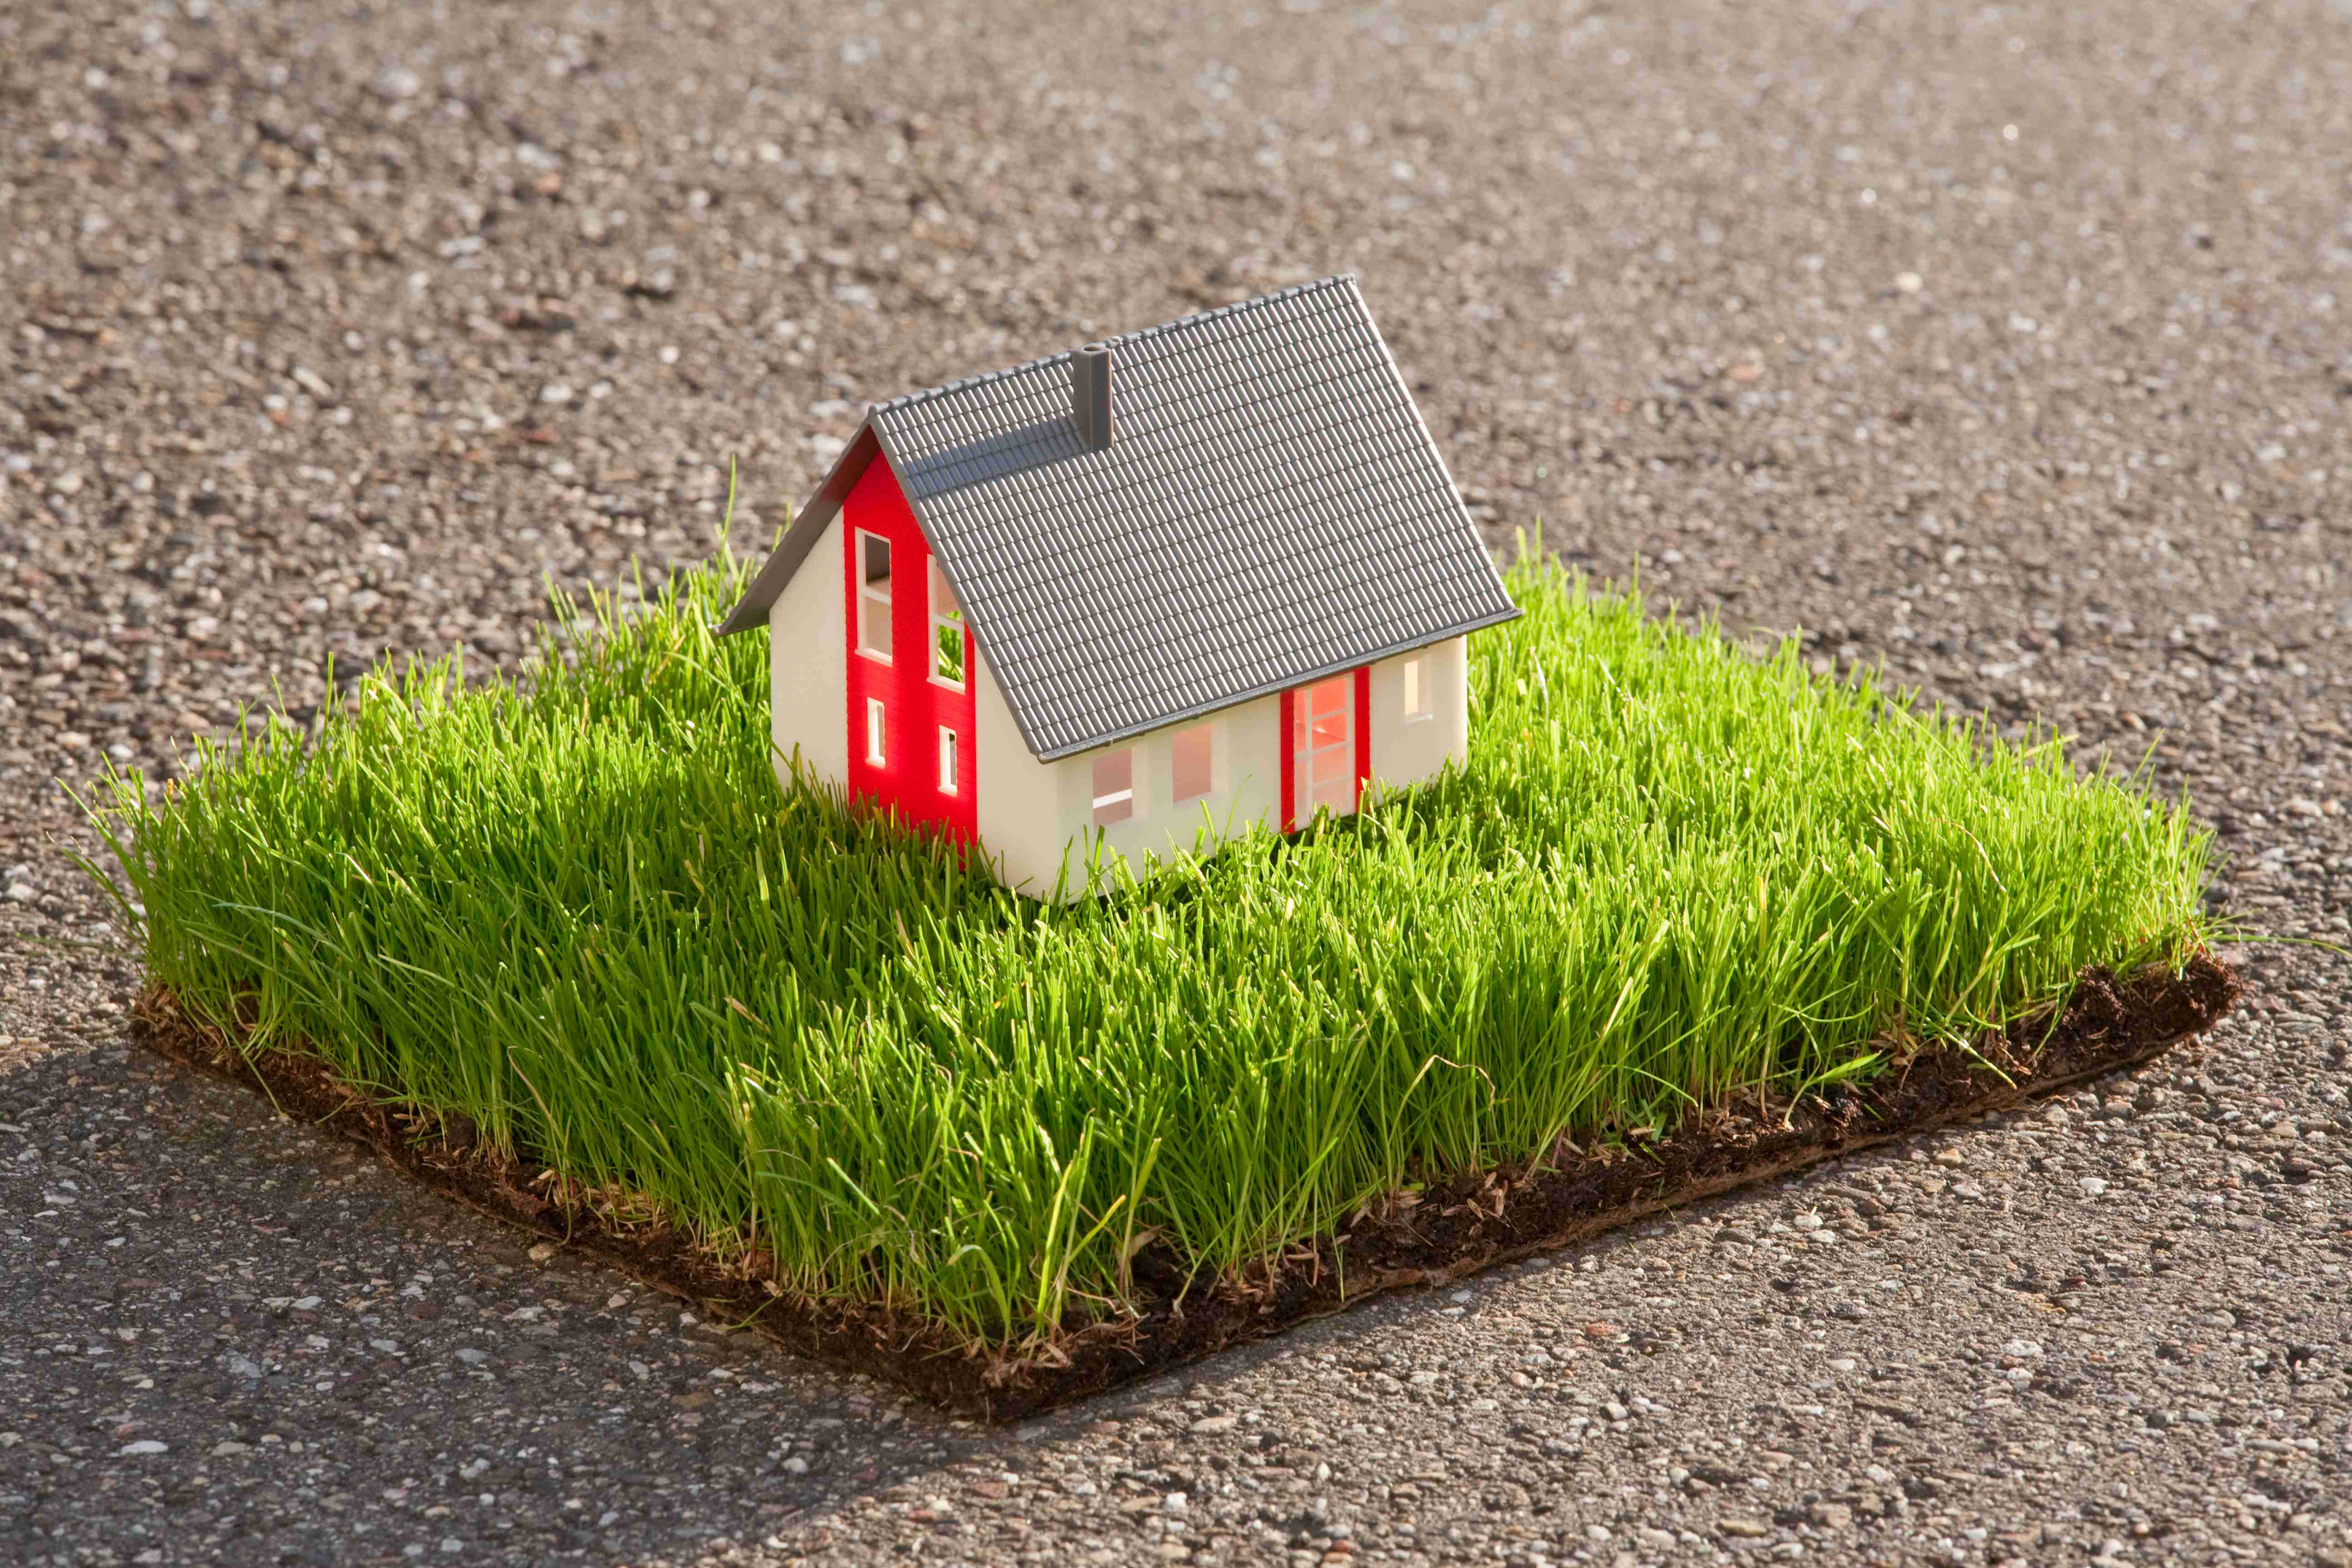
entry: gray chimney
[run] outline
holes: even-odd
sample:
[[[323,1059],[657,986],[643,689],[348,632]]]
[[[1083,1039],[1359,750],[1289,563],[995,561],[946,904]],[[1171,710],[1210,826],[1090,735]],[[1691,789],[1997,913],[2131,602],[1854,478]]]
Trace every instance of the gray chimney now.
[[[1102,451],[1110,447],[1113,433],[1111,390],[1112,365],[1110,346],[1098,342],[1086,345],[1076,351],[1071,358],[1071,388],[1072,416],[1082,441],[1092,450]]]

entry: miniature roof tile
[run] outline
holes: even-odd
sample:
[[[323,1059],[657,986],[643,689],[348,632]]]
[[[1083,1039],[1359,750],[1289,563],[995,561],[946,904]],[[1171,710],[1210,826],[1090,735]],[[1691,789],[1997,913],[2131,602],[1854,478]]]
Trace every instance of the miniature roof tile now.
[[[724,635],[759,624],[877,447],[888,459],[1032,752],[1049,761],[1510,618],[1517,614],[1353,279],[1341,276],[1110,339],[1114,437],[1105,450],[1088,447],[1071,415],[1069,353],[877,405],[861,432],[719,630]]]

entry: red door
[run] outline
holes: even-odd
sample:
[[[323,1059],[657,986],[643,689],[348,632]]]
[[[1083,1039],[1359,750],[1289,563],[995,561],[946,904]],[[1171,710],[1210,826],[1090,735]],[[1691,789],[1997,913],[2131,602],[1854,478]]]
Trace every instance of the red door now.
[[[977,837],[973,645],[958,607],[886,459],[868,465],[844,504],[849,795],[893,811],[907,824],[935,827],[958,843],[971,844]]]
[[[1326,807],[1336,816],[1357,810],[1370,770],[1370,669],[1367,665],[1281,693],[1280,723],[1284,737],[1281,784],[1285,832],[1292,831]]]

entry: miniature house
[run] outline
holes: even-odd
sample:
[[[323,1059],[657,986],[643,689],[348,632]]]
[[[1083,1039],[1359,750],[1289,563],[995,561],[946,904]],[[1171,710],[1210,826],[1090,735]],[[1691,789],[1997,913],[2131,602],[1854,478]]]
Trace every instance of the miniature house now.
[[[1354,280],[1339,277],[876,405],[719,630],[770,629],[773,732],[781,773],[794,756],[819,781],[982,849],[1004,882],[1041,897],[1084,889],[1088,857],[1171,855],[1259,826],[1290,831],[1322,812],[1351,813],[1371,790],[1429,779],[1467,753],[1467,634],[1517,615]]]

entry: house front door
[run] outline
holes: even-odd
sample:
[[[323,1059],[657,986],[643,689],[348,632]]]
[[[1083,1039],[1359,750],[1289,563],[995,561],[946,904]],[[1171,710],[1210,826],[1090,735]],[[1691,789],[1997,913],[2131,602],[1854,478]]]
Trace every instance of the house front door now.
[[[1289,733],[1284,768],[1285,830],[1292,830],[1312,819],[1318,810],[1327,809],[1337,816],[1356,811],[1369,770],[1370,741],[1368,723],[1370,671],[1367,666],[1284,692],[1282,722]]]

